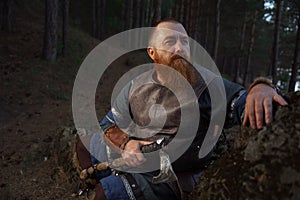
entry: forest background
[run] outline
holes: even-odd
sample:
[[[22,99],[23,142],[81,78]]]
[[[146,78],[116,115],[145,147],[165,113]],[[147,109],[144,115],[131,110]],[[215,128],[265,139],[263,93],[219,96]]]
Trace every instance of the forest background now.
[[[57,159],[54,155],[57,150],[53,145],[60,127],[74,127],[72,115],[71,101],[73,84],[78,70],[81,64],[90,51],[105,39],[123,31],[138,27],[151,26],[159,19],[171,17],[181,21],[186,28],[190,36],[201,44],[216,62],[219,70],[226,78],[246,86],[257,76],[266,76],[279,86],[284,93],[299,90],[300,84],[299,68],[300,64],[300,33],[299,26],[300,0],[158,0],[93,0],[89,1],[71,0],[0,0],[0,132],[0,154],[1,178],[0,182],[1,198],[6,199],[65,199],[70,198],[70,182],[63,174]],[[100,120],[109,108],[112,87],[121,75],[140,62],[132,58],[128,60],[120,60],[117,66],[106,73],[99,84],[99,91],[96,95],[96,106]]]

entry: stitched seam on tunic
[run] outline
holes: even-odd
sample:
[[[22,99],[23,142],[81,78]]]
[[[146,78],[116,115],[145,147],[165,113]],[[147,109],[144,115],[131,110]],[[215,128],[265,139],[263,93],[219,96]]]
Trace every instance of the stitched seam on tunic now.
[[[130,200],[136,200],[136,199],[129,183],[125,177],[126,176],[120,175],[120,177],[124,185]]]

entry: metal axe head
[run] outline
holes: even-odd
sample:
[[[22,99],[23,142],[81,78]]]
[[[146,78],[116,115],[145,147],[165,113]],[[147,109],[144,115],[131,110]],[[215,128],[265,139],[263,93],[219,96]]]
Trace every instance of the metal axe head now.
[[[160,158],[160,173],[156,176],[153,177],[152,182],[155,184],[166,182],[172,182],[177,180],[177,177],[174,171],[173,170],[169,156],[166,151],[165,151],[162,149],[161,148],[159,152]]]

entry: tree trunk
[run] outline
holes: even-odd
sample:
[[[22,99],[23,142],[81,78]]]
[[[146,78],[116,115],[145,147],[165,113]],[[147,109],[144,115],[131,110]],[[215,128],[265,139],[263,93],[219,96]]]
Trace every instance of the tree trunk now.
[[[95,37],[101,40],[103,39],[104,28],[105,4],[106,3],[105,0],[93,0],[93,33],[94,37]]]
[[[142,2],[140,6],[141,6],[140,13],[140,23],[139,27],[144,27],[145,23],[145,19],[147,6],[148,1],[146,0],[142,0]]]
[[[196,20],[195,18],[194,31],[194,37],[197,42],[200,43],[201,39],[200,35],[201,25],[201,12],[202,10],[201,5],[201,1],[199,0],[194,2],[196,3],[195,10],[195,16]]]
[[[181,0],[180,5],[179,17],[179,21],[182,23],[184,23],[184,18],[185,14],[184,16],[185,10],[185,1],[187,0]]]
[[[247,75],[249,72],[249,70],[251,62],[251,57],[253,49],[255,37],[255,29],[256,21],[258,13],[257,9],[254,13],[253,17],[253,21],[251,29],[250,39],[249,42],[248,55],[247,59],[246,66],[244,73],[243,80],[243,84],[244,86],[247,82]]]
[[[151,2],[153,1],[149,0],[146,0],[147,2],[146,12],[145,17],[145,24],[146,26],[150,26],[151,24],[150,18],[151,14],[152,7],[150,6],[152,6]]]
[[[13,0],[2,0],[1,3],[1,15],[0,28],[5,31],[10,32],[12,32],[13,28]]]
[[[219,42],[220,28],[220,8],[221,0],[216,0],[216,9],[215,26],[215,37],[214,44],[213,55],[212,57],[216,64],[217,62]]]
[[[105,2],[106,4],[105,0],[98,0],[97,19],[98,17],[98,39],[102,40],[104,38],[103,33],[104,35],[104,26],[105,6]]]
[[[2,30],[3,24],[4,10],[4,0],[0,0],[0,12],[1,10],[0,17],[0,30]]]
[[[130,0],[124,0],[123,3],[123,14],[124,26],[124,30],[129,30],[131,27],[131,7],[132,1]]]
[[[154,0],[154,13],[152,25],[153,23],[153,25],[157,23],[157,22],[161,20],[161,10],[162,0]]]
[[[240,43],[239,52],[241,55],[239,55],[237,62],[237,63],[234,76],[234,81],[237,82],[238,82],[239,74],[241,66],[242,59],[243,55],[244,47],[245,36],[247,25],[247,14],[249,13],[245,12],[244,19],[241,31],[241,36],[240,34],[241,39]]]
[[[101,25],[102,12],[101,14],[102,6],[102,0],[96,0],[96,38],[100,39],[101,37],[101,30],[102,24]]]
[[[65,56],[66,56],[67,49],[68,35],[68,29],[69,13],[69,0],[63,0],[63,19],[62,36],[62,55]]]
[[[184,8],[183,23],[185,27],[186,30],[190,29],[189,28],[189,22],[188,24],[189,18],[188,20],[189,16],[189,6],[190,0],[184,0]]]
[[[294,55],[294,59],[292,67],[292,72],[289,84],[288,92],[293,92],[295,90],[295,86],[297,79],[297,75],[299,75],[300,65],[300,15],[298,21],[298,26],[297,35],[295,51]],[[300,9],[299,11],[299,16],[300,14]]]
[[[205,28],[204,43],[204,47],[206,50],[207,52],[208,50],[208,45],[209,47],[208,42],[209,36],[210,20],[209,16],[206,16],[205,24]]]
[[[176,0],[175,3],[174,9],[173,12],[173,17],[177,20],[179,21],[180,19],[180,10],[181,0]]]
[[[272,68],[272,74],[273,84],[277,85],[276,84],[277,82],[276,71],[277,73],[278,61],[278,56],[280,40],[280,29],[282,12],[283,4],[283,0],[276,0],[276,11],[275,28],[274,33],[273,50]]]
[[[132,27],[133,29],[134,23],[134,6],[135,8],[134,3],[135,3],[134,0],[130,0],[130,13],[129,11],[130,15],[130,19],[129,17],[130,21],[129,24],[131,25],[129,26],[131,30]]]
[[[96,13],[97,7],[96,8],[97,3],[97,0],[92,0],[92,27],[93,25],[92,33],[93,37],[97,37],[97,11]]]
[[[173,12],[172,8],[170,8],[172,7],[168,8],[167,14],[167,18],[172,18]]]
[[[57,55],[57,29],[58,7],[58,0],[45,0],[46,7],[45,18],[45,22],[44,39],[43,54],[43,58],[52,62],[56,61]]]
[[[196,19],[194,16],[195,10],[194,11],[195,3],[197,3],[193,0],[190,0],[190,4],[189,8],[190,7],[189,11],[188,15],[189,14],[188,28],[188,32],[190,37],[194,38],[194,27]]]
[[[141,6],[141,0],[134,0],[134,5],[133,3],[134,8],[133,9],[135,14],[133,16],[133,28],[138,28],[140,24],[140,16],[141,12],[140,14]]]
[[[223,56],[222,63],[218,66],[220,66],[219,69],[219,71],[222,73],[220,74],[226,73],[230,74],[226,71],[227,67],[227,57],[225,56]],[[225,53],[224,51],[224,55],[227,55]]]

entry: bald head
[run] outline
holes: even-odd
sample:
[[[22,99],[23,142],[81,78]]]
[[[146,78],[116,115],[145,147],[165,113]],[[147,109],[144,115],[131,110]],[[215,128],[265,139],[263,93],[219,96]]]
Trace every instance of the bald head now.
[[[153,30],[150,35],[149,42],[147,50],[149,55],[153,61],[158,63],[165,64],[165,59],[175,54],[178,55],[187,60],[190,60],[190,53],[189,38],[185,29],[182,24],[174,20],[164,20],[159,22]]]
[[[149,39],[149,46],[155,47],[156,46],[159,39],[167,34],[172,34],[172,32],[177,32],[182,34],[183,35],[188,36],[188,35],[185,29],[181,23],[175,20],[171,19],[166,19],[161,21],[160,21],[156,24],[154,29],[153,30],[150,34]]]

